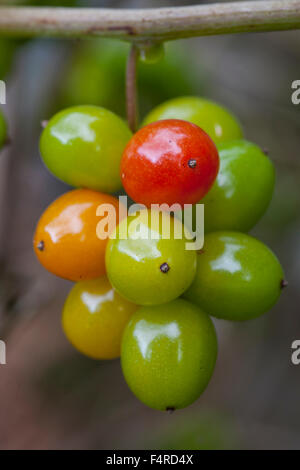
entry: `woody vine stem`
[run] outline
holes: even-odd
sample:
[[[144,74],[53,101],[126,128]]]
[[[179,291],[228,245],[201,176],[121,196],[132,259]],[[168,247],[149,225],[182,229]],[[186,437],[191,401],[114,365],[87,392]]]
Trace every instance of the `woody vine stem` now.
[[[50,37],[65,38],[106,37],[124,40],[131,42],[132,46],[128,61],[126,86],[127,94],[127,112],[130,128],[135,132],[137,124],[136,71],[139,52],[139,48],[144,44],[159,43],[170,40],[199,36],[248,32],[253,32],[300,29],[300,0],[262,0],[256,1],[211,4],[194,6],[150,9],[129,9],[73,8],[6,7],[0,7],[0,36],[13,37]]]
[[[300,0],[260,0],[254,1],[223,3],[183,7],[148,9],[113,9],[91,8],[64,8],[16,7],[0,7],[0,36],[25,37],[37,37],[37,36],[66,38],[99,37],[107,37],[142,43],[153,41],[160,42],[189,37],[248,32],[270,31],[296,29],[300,29]]]

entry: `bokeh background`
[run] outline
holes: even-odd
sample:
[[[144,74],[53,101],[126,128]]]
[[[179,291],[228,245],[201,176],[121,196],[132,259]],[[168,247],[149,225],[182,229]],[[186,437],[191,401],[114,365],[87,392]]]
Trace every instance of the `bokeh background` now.
[[[119,361],[97,362],[84,358],[69,345],[62,332],[60,323],[61,309],[71,284],[48,274],[38,263],[32,251],[32,237],[37,220],[47,205],[69,188],[49,174],[40,162],[38,146],[41,129],[40,122],[65,106],[82,103],[101,104],[124,116],[124,72],[128,45],[114,41],[100,40],[68,41],[48,40],[14,41],[0,40],[0,78],[6,80],[8,91],[7,104],[2,108],[9,121],[10,144],[0,156],[0,338],[7,341],[7,366],[0,366],[0,449],[300,449],[300,368],[291,364],[291,343],[300,337],[300,244],[300,161],[299,157],[300,107],[291,103],[291,82],[300,78],[300,31],[285,32],[233,35],[185,40],[167,45],[165,59],[157,65],[141,65],[139,72],[140,107],[142,116],[155,105],[173,96],[196,94],[214,99],[231,109],[241,120],[247,138],[268,149],[277,171],[276,191],[270,208],[253,233],[271,247],[283,262],[289,284],[276,307],[262,318],[241,325],[216,321],[220,345],[217,366],[212,382],[201,398],[190,408],[168,415],[145,408],[129,391],[121,374]],[[95,1],[82,1],[81,5],[140,8],[201,3],[176,1]],[[30,3],[46,5],[64,3],[50,0]]]

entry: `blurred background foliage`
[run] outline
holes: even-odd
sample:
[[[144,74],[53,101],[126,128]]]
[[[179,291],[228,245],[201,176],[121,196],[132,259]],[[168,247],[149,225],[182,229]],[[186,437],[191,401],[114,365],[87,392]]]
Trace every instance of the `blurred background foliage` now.
[[[60,108],[84,103],[101,105],[125,117],[125,71],[127,58],[130,48],[129,44],[111,40],[100,39],[86,42],[75,48],[65,71],[60,90]],[[154,64],[148,64],[140,61],[138,67],[139,105],[140,111],[143,116],[156,105],[167,99],[184,94],[194,94],[201,88],[201,77],[195,77],[194,68],[186,58],[184,49],[178,45],[170,43],[166,47],[165,55],[160,61]]]
[[[71,285],[48,274],[35,260],[31,244],[34,227],[43,209],[56,197],[69,188],[49,175],[39,159],[38,144],[41,122],[63,107],[83,103],[104,105],[124,117],[125,95],[124,91],[125,65],[128,45],[116,41],[100,40],[65,41],[51,40],[0,40],[0,79],[6,79],[8,90],[7,104],[3,108],[9,122],[10,144],[0,155],[0,338],[7,341],[7,366],[0,368],[0,448],[5,449],[89,448],[108,449],[264,449],[300,448],[300,410],[299,403],[300,369],[291,364],[291,342],[300,338],[299,291],[300,263],[300,167],[299,154],[300,108],[291,103],[291,82],[300,78],[300,31],[261,34],[248,34],[194,39],[167,44],[165,59],[155,65],[139,64],[139,90],[141,117],[153,106],[173,96],[195,94],[211,98],[224,104],[240,118],[247,138],[268,149],[277,171],[276,191],[270,208],[253,232],[276,252],[285,268],[289,286],[276,307],[262,318],[243,324],[231,324],[216,320],[220,345],[217,367],[212,382],[200,400],[190,408],[168,415],[148,409],[138,402],[128,389],[120,372],[119,361],[100,363],[82,357],[68,344],[61,331],[60,316],[65,296]],[[139,7],[183,5],[183,1],[94,1],[77,2],[81,5],[113,7]],[[71,5],[76,1],[0,1],[0,4]]]

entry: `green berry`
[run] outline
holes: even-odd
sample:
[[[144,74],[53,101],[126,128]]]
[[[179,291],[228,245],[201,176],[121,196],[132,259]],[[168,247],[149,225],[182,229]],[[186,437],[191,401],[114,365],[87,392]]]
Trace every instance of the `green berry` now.
[[[159,120],[170,119],[179,119],[189,121],[201,127],[212,139],[216,143],[228,141],[242,138],[243,133],[240,125],[236,118],[227,110],[223,107],[211,101],[197,97],[179,97],[168,101],[155,108],[148,114],[144,120],[143,125]]]
[[[87,188],[110,193],[118,191],[121,187],[119,168],[121,158],[124,148],[131,137],[131,132],[121,118],[106,109],[94,106],[77,106],[62,111],[55,115],[49,122],[42,134],[40,142],[40,150],[42,158],[46,166],[55,176],[71,186]]]
[[[152,408],[160,410],[173,410],[186,407],[198,399],[209,383],[214,369],[217,356],[217,340],[215,330],[212,322],[208,315],[196,306],[182,299],[178,299],[164,305],[147,307],[142,307],[133,315],[124,332],[121,349],[121,361],[123,373],[128,384],[133,393],[145,404]]]
[[[176,233],[183,233],[183,227],[180,221],[172,217],[167,213],[157,212],[159,222],[156,226],[152,211],[143,210],[139,214],[129,217],[121,222],[116,231],[115,238],[109,241],[106,251],[106,266],[109,279],[114,288],[124,297],[139,305],[154,305],[168,302],[182,295],[192,282],[196,272],[196,252],[186,249],[187,241],[185,237],[175,239]],[[169,238],[167,231],[166,226],[170,226]]]
[[[199,202],[205,204],[205,231],[209,232],[221,230],[249,231],[258,221],[266,210],[271,200],[273,192],[275,180],[275,172],[273,164],[257,145],[241,140],[219,144],[218,148],[220,160],[220,169],[216,180],[212,188],[204,198]]]
[[[5,119],[1,111],[0,112],[0,149],[2,148],[4,144],[7,137],[7,128]]]
[[[198,252],[197,267],[197,274],[191,286],[184,295],[185,298],[197,304],[209,314],[218,318],[237,321],[247,320],[260,316],[271,308],[279,298],[284,282],[284,276],[282,268],[277,258],[270,249],[258,240],[248,235],[237,232],[217,232],[206,235],[203,251]]]

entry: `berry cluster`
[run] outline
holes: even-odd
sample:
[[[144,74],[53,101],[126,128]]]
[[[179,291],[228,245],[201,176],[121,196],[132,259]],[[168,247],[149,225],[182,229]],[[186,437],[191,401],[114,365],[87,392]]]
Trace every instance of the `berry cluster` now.
[[[40,144],[41,156],[46,166],[56,177],[77,188],[61,196],[48,207],[38,222],[34,238],[34,249],[43,266],[56,275],[76,282],[66,301],[63,312],[63,328],[70,342],[82,353],[95,359],[112,359],[121,356],[122,369],[127,383],[137,397],[150,407],[161,410],[171,410],[185,407],[196,400],[210,382],[217,356],[217,337],[210,316],[230,320],[246,320],[260,316],[275,304],[285,283],[281,266],[275,255],[261,242],[246,234],[259,220],[271,200],[274,184],[274,169],[270,160],[259,147],[243,139],[241,127],[235,118],[221,106],[200,98],[176,98],[161,105],[146,117],[143,127],[133,136],[124,121],[108,110],[92,106],[78,106],[64,110],[53,117],[43,131]],[[184,224],[187,204],[192,204],[192,214],[198,202],[205,204],[205,240],[203,250],[187,249],[187,240],[191,240],[191,233]],[[117,198],[108,194],[120,191],[123,187],[134,201],[144,205],[144,209],[129,215],[121,208]],[[114,207],[117,216],[114,222],[106,220],[102,205]],[[153,210],[152,204],[164,205],[165,211]],[[180,209],[181,219],[174,212],[174,205]]]

